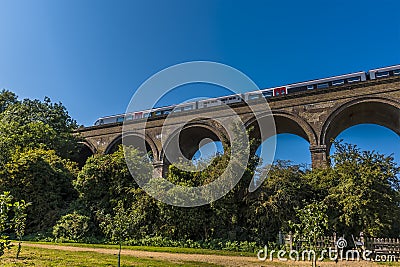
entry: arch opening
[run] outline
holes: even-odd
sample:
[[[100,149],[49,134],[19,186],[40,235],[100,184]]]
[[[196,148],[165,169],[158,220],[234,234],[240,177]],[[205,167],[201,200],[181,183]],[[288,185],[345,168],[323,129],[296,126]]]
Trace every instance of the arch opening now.
[[[81,169],[85,164],[88,158],[94,155],[95,153],[93,149],[92,149],[90,145],[84,142],[82,142],[78,144],[80,145],[78,156],[76,162],[78,163],[78,167]]]
[[[331,150],[332,140],[335,140],[339,134],[352,127],[357,125],[368,124],[373,124],[385,127],[391,130],[395,133],[400,136],[400,109],[390,103],[384,101],[372,100],[366,100],[348,104],[340,108],[331,115],[324,126],[321,138],[321,144],[326,144],[327,148],[327,152]]]
[[[178,164],[184,161],[189,162],[194,165],[200,162],[211,162],[217,155],[225,153],[224,146],[228,145],[225,140],[223,133],[218,133],[213,129],[205,125],[187,125],[180,131],[172,135],[165,143],[163,149],[162,157],[164,165],[164,175],[166,175],[169,165],[174,164]]]
[[[274,160],[290,161],[291,163],[304,166],[306,168],[310,168],[311,164],[311,153],[309,149],[310,144],[309,144],[308,140],[298,135],[290,133],[280,133],[275,136],[268,138],[260,144],[255,153],[259,157],[260,157],[262,149],[270,150],[273,149],[273,143],[276,142],[275,155]],[[265,159],[261,158],[260,167],[262,167],[268,164],[274,163]],[[271,139],[276,138],[276,141]]]
[[[308,164],[311,160],[309,149],[310,143],[315,141],[314,135],[311,130],[306,128],[297,118],[290,117],[285,114],[274,114],[275,131],[271,131],[265,136],[261,137],[259,124],[268,123],[267,117],[262,117],[257,121],[251,121],[246,128],[251,129],[250,134],[250,139],[254,139],[257,147],[255,151],[252,152],[259,156],[261,154],[268,155],[266,154],[274,149],[277,150],[273,159],[266,159],[262,158],[262,164],[271,163],[271,160],[280,159],[276,156],[292,159],[292,157],[287,157],[283,151],[291,150],[292,155],[294,150],[300,153],[294,153],[299,155],[303,153],[299,152],[304,150],[303,154],[310,156],[306,159],[303,162]],[[295,157],[293,162],[299,162],[301,160]],[[295,145],[293,146],[285,146],[285,143]],[[275,143],[277,147],[273,147]],[[261,151],[265,151],[265,153],[261,153]]]
[[[362,150],[375,151],[378,153],[383,154],[387,156],[391,155],[394,157],[394,161],[400,166],[400,136],[389,128],[375,124],[357,124],[346,129],[339,133],[335,139],[336,140],[341,140],[345,143],[356,145]],[[334,154],[336,150],[334,146],[331,146],[330,151],[330,155]]]
[[[195,153],[192,158],[192,160],[195,164],[199,162],[209,161],[210,160],[215,157],[215,156],[224,154],[224,150],[223,145],[221,141],[216,141],[204,139],[199,143],[199,148]]]
[[[266,177],[266,172],[268,169],[268,165],[272,164],[277,160],[289,160],[294,164],[298,164],[308,168],[311,162],[310,139],[315,143],[315,134],[307,124],[299,118],[286,114],[278,114],[274,113],[275,131],[270,131],[266,134],[262,133],[266,136],[261,136],[259,124],[268,123],[268,119],[265,117],[261,117],[258,121],[254,120],[247,124],[247,128],[251,129],[249,134],[250,138],[254,140],[255,144],[252,152],[259,158],[259,161],[255,171],[254,182],[256,184],[263,181]],[[270,153],[274,152],[273,158]]]
[[[125,143],[130,145],[136,148],[140,151],[146,154],[151,161],[154,161],[155,157],[153,150],[149,143],[141,137],[136,135],[128,135],[124,137],[125,139]],[[105,152],[105,154],[111,154],[117,151],[120,145],[122,145],[122,136],[119,136],[111,143]]]
[[[277,111],[273,111],[273,115],[275,126],[275,131],[271,130],[264,131],[264,135],[262,138],[261,136],[259,124],[262,125],[269,125],[270,121],[269,119],[271,115],[259,116],[257,121],[254,117],[246,123],[246,129],[252,129],[249,137],[262,142],[274,135],[283,134],[292,134],[300,137],[304,139],[311,144],[316,144],[316,136],[310,125],[307,124],[304,120],[299,117],[289,114],[282,112]]]

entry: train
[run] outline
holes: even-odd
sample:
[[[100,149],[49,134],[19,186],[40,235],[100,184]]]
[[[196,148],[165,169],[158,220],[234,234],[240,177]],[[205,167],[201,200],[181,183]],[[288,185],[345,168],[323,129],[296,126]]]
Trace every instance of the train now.
[[[324,89],[338,86],[362,82],[369,80],[374,80],[394,76],[400,76],[400,65],[394,65],[370,70],[366,72],[362,71],[336,76],[297,83],[271,88],[239,94],[213,98],[175,105],[128,113],[103,117],[100,118],[95,121],[94,125],[101,125],[113,123],[121,123],[125,121],[130,121],[148,118],[154,118],[167,115],[173,112],[185,112],[193,110],[207,108],[217,106],[224,104],[234,104],[243,102],[254,101],[261,98],[265,98],[268,99],[273,97],[312,90]]]

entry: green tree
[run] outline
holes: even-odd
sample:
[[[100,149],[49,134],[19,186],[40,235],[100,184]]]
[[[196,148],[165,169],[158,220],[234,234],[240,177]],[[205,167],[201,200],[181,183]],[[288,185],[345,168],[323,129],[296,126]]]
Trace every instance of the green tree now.
[[[82,204],[85,210],[88,211],[95,226],[98,227],[100,222],[99,214],[113,214],[115,209],[119,203],[136,218],[135,227],[137,230],[134,235],[135,238],[142,238],[149,234],[153,234],[157,228],[158,223],[160,219],[158,206],[156,201],[145,193],[137,184],[131,175],[138,179],[150,179],[152,169],[151,164],[146,155],[136,149],[127,147],[120,146],[115,153],[107,155],[95,155],[89,158],[74,182],[74,186],[79,193],[79,200]],[[126,154],[133,173],[131,174],[129,170],[125,158]]]
[[[11,229],[12,226],[10,220],[10,210],[12,209],[13,203],[12,205],[13,197],[10,193],[11,192],[3,192],[0,196],[0,256],[4,255],[5,250],[10,248],[10,242],[9,237],[6,233],[6,231]]]
[[[7,107],[16,103],[17,103],[17,97],[13,92],[3,89],[0,93],[0,113],[1,113],[7,109]]]
[[[78,175],[74,185],[79,194],[81,200],[93,213],[102,210],[107,214],[111,213],[113,209],[119,201],[123,201],[125,208],[135,201],[135,191],[138,187],[129,170],[126,163],[123,147],[121,145],[115,153],[106,155],[95,155],[89,158],[84,166]],[[135,149],[129,149],[129,155],[130,161],[133,170],[138,170],[136,173],[138,179],[146,179],[145,174],[151,173],[151,165],[144,154]]]
[[[161,217],[160,223],[161,225],[156,234],[175,240],[185,240],[189,239],[193,240],[206,239],[211,238],[215,229],[214,216],[212,211],[210,205],[206,205],[198,207],[187,208],[174,206],[162,203],[158,203]],[[182,171],[180,164],[179,164],[169,166],[169,170],[166,179],[174,184],[185,187],[194,187],[203,185],[207,179],[211,179],[205,174],[206,171]],[[175,199],[171,201],[182,201],[181,196],[181,189],[178,187],[169,191],[169,195]],[[152,181],[159,184],[157,185],[163,187],[164,182],[163,179],[156,179]],[[198,162],[198,165],[191,166],[194,170],[198,168],[205,162]],[[218,160],[219,156],[210,165],[215,165]],[[192,200],[196,199],[198,195],[191,195]],[[208,167],[212,169],[214,167]]]
[[[99,212],[99,218],[101,222],[100,227],[106,236],[110,238],[113,242],[117,242],[119,244],[118,259],[118,267],[120,266],[120,258],[122,246],[122,243],[132,237],[134,233],[137,229],[135,227],[137,217],[132,216],[130,209],[125,209],[122,201],[119,201],[116,206],[113,210],[113,214],[104,214],[103,212]]]
[[[59,156],[72,159],[77,157],[79,146],[78,142],[79,138],[73,134],[73,130],[77,128],[77,124],[68,114],[65,107],[60,103],[52,103],[49,98],[45,98],[44,101],[26,99],[22,101],[18,101],[15,94],[4,90],[0,94],[0,148],[2,152],[0,155],[0,161],[3,165],[10,159],[12,154],[18,149],[33,148],[43,148],[56,151]]]
[[[238,183],[225,196],[218,200],[211,203],[211,207],[215,215],[213,221],[216,226],[215,233],[215,237],[233,240],[249,240],[251,237],[251,230],[248,224],[248,212],[250,198],[252,194],[249,193],[249,187],[260,160],[258,156],[254,153],[260,143],[259,140],[250,138],[248,143],[242,141],[251,136],[252,128],[246,132],[242,132],[239,127],[234,125],[233,131],[235,134],[231,141],[233,146],[237,148],[237,152],[235,156],[231,156],[231,147],[226,147],[224,153],[218,161],[203,174],[210,180],[214,179],[223,172],[225,176],[236,175],[236,170],[243,168],[244,172]],[[230,163],[232,167],[228,167]]]
[[[74,212],[63,216],[58,220],[56,224],[53,228],[53,233],[54,237],[58,240],[77,241],[84,241],[84,239],[90,230],[90,224],[91,224],[89,216],[82,215],[74,211]]]
[[[305,248],[307,249],[311,249],[314,251],[313,258],[313,262],[312,266],[316,266],[317,240],[322,237],[323,237],[328,226],[328,217],[326,213],[326,207],[321,203],[314,202],[305,206],[301,209],[297,209],[296,212],[298,223],[293,223],[289,222],[290,226],[294,231],[294,240],[301,243],[303,245],[302,241],[304,240],[307,242]]]
[[[312,188],[303,180],[304,171],[300,165],[295,165],[287,161],[276,161],[271,167],[263,183],[254,193],[249,196],[248,203],[249,207],[247,211],[247,223],[251,229],[252,233],[252,238],[256,240],[260,243],[265,243],[265,241],[275,241],[280,230],[288,231],[288,221],[296,218],[296,210],[304,207],[306,201],[312,201],[313,197]]]
[[[1,171],[0,178],[0,185],[1,189],[10,191],[15,198],[25,200],[33,204],[27,208],[27,232],[31,233],[41,231],[46,231],[50,229],[69,205],[77,196],[72,184],[77,172],[76,164],[68,160],[60,158],[53,150],[37,149],[27,149],[23,151],[17,150],[10,160]]]
[[[21,240],[25,233],[26,223],[27,214],[26,211],[27,207],[31,205],[31,203],[27,203],[23,200],[16,202],[13,204],[13,208],[14,214],[13,223],[14,231],[19,242],[18,243],[18,247],[16,257],[16,259],[18,259],[21,249]]]
[[[316,193],[323,202],[328,206],[330,217],[330,223],[333,229],[338,232],[350,235],[362,232],[367,235],[372,236],[398,236],[398,221],[400,221],[400,207],[399,209],[400,197],[399,191],[400,185],[399,176],[400,170],[391,156],[386,156],[373,151],[362,151],[354,145],[335,142],[336,152],[332,156],[333,162],[333,166],[325,170],[316,170],[308,174],[306,178],[314,188]]]
[[[7,190],[0,195],[0,256],[4,255],[5,250],[11,248],[9,237],[8,235],[11,231],[13,229],[19,241],[16,257],[18,259],[19,254],[21,250],[21,240],[24,234],[26,221],[26,207],[30,205],[23,200],[15,202],[13,202],[14,197]]]

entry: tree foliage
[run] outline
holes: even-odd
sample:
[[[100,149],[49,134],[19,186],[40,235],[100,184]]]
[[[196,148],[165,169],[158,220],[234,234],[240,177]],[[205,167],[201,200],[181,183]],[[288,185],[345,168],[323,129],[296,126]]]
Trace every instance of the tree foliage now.
[[[134,236],[134,234],[138,229],[136,228],[137,222],[140,218],[133,216],[131,209],[125,209],[122,201],[119,201],[113,210],[113,214],[104,214],[103,212],[99,212],[100,227],[107,236],[113,241],[119,243],[118,260],[118,267],[120,266],[122,242],[128,240]]]
[[[3,89],[0,93],[0,113],[4,112],[9,106],[14,104],[17,103],[17,97],[13,92]]]
[[[27,228],[28,233],[45,231],[52,227],[63,212],[76,197],[76,193],[73,188],[72,183],[77,171],[76,164],[66,159],[62,159],[52,150],[45,150],[40,148],[38,149],[27,149],[23,151],[16,151],[9,162],[5,165],[3,170],[1,170],[0,181],[0,185],[1,189],[10,191],[14,197],[25,200],[33,204],[27,208],[28,219]]]
[[[248,193],[249,183],[254,174],[258,159],[255,155],[250,160],[242,178],[236,186],[224,197],[207,205],[191,208],[176,207],[158,202],[144,192],[132,179],[126,166],[122,149],[111,155],[96,156],[88,160],[87,164],[81,171],[75,184],[81,198],[93,213],[100,212],[113,216],[116,203],[123,203],[123,209],[137,219],[134,224],[136,231],[133,238],[145,238],[149,236],[158,236],[174,240],[202,240],[219,239],[245,241],[255,241],[260,244],[276,240],[279,231],[287,232],[291,229],[289,223],[304,224],[306,211],[328,214],[329,226],[326,233],[351,234],[357,235],[361,231],[373,236],[382,235],[396,236],[399,211],[398,170],[391,157],[386,157],[375,152],[363,152],[353,146],[337,143],[337,151],[332,157],[334,163],[332,167],[311,170],[283,161],[277,161],[271,167],[267,178],[255,192]],[[171,165],[166,179],[175,184],[183,186],[201,186],[212,181],[223,173],[229,161],[229,153],[216,156],[212,161],[204,162],[208,167],[197,172],[182,171],[179,165]],[[167,186],[163,179],[152,179],[160,188]],[[138,156],[136,168],[141,168],[144,160]],[[173,197],[177,198],[181,196],[178,188]],[[300,226],[305,231],[310,227]],[[317,209],[323,207],[323,211]]]
[[[122,201],[125,208],[136,200],[136,190],[138,187],[129,170],[125,160],[124,150],[121,145],[115,153],[106,155],[96,155],[88,159],[85,165],[79,173],[74,184],[75,188],[79,192],[80,198],[89,209],[94,212],[102,210],[109,215],[120,200]],[[130,158],[132,170],[137,169],[137,176],[142,176],[150,172],[151,166],[145,155],[135,149],[130,149],[128,153]],[[145,177],[137,177],[139,179],[145,179]]]
[[[24,235],[25,226],[26,220],[26,207],[30,205],[23,200],[15,202],[13,202],[14,198],[7,190],[0,195],[0,256],[4,255],[5,250],[11,248],[11,242],[9,239],[9,235],[13,229],[19,241],[16,257],[18,259],[19,254],[21,250],[21,239]]]
[[[45,98],[44,101],[26,99],[22,101],[18,101],[16,96],[12,92],[3,90],[0,94],[0,148],[2,152],[0,155],[0,163],[4,164],[8,161],[15,150],[27,148],[42,148],[51,150],[55,150],[58,155],[65,158],[75,158],[79,149],[78,140],[80,139],[72,134],[73,130],[77,128],[77,123],[69,115],[65,107],[60,103],[52,103],[49,98]]]
[[[69,241],[84,241],[87,235],[91,229],[91,222],[89,216],[82,215],[76,212],[75,212],[62,216],[53,227],[53,234],[56,240]]]
[[[309,173],[307,178],[314,187],[321,200],[329,206],[330,224],[335,231],[350,234],[364,232],[364,234],[371,236],[394,236],[398,235],[398,222],[400,219],[400,211],[399,207],[400,199],[399,191],[400,185],[399,175],[400,171],[399,167],[395,163],[393,157],[383,155],[373,151],[362,151],[352,144],[335,143],[336,151],[332,158],[334,163],[332,167],[325,170],[319,170]]]
[[[270,168],[267,178],[264,182],[250,197],[248,201],[249,207],[247,212],[248,224],[252,231],[252,235],[254,239],[260,242],[267,240],[274,241],[278,232],[282,230],[289,231],[288,222],[296,216],[296,209],[300,209],[305,206],[305,201],[312,201],[313,197],[312,188],[303,180],[304,172],[300,166],[287,161],[277,161]]]
[[[13,203],[12,205],[13,196],[9,194],[11,193],[9,192],[3,192],[0,196],[0,256],[4,255],[5,250],[10,248],[10,243],[9,237],[6,231],[11,229],[10,215],[10,211],[12,208]]]
[[[13,208],[14,216],[12,220],[14,227],[14,231],[16,235],[18,241],[18,246],[16,256],[17,260],[18,259],[21,249],[21,242],[22,238],[25,234],[26,222],[27,216],[26,209],[32,204],[30,203],[26,203],[25,200],[20,200],[22,201],[18,201],[13,204]]]
[[[360,231],[370,236],[400,236],[400,194],[399,169],[391,156],[385,156],[373,151],[362,151],[355,146],[336,142],[336,152],[331,157],[333,164],[329,168],[308,170],[288,162],[277,161],[271,167],[266,179],[255,192],[249,193],[249,185],[256,171],[259,159],[255,154],[260,140],[250,140],[249,147],[242,141],[245,133],[236,128],[237,137],[230,141],[241,149],[233,157],[229,146],[224,147],[224,153],[203,162],[198,162],[191,167],[202,171],[181,171],[179,164],[171,165],[166,180],[180,186],[202,186],[212,182],[219,177],[231,178],[238,169],[244,168],[244,173],[237,185],[222,198],[203,206],[192,208],[176,207],[159,202],[145,192],[137,185],[136,180],[157,183],[158,189],[169,185],[164,180],[151,177],[152,168],[147,156],[132,148],[121,146],[115,153],[107,155],[95,155],[89,158],[80,172],[72,161],[79,152],[79,138],[72,133],[78,126],[61,103],[52,103],[48,97],[42,101],[25,99],[21,101],[11,91],[1,90],[0,98],[0,190],[9,191],[17,199],[23,199],[33,204],[27,207],[22,201],[10,211],[21,216],[14,222],[18,238],[25,233],[24,225],[26,220],[26,233],[36,233],[53,229],[54,236],[70,239],[81,240],[103,229],[110,239],[117,240],[152,238],[205,241],[213,240],[254,241],[260,244],[275,240],[279,231],[289,231],[289,220],[300,225],[303,230],[309,229],[303,225],[308,215],[310,226],[312,221],[308,211],[322,213],[318,208],[325,207],[328,218],[328,232],[356,236]],[[123,223],[118,226],[129,230],[126,237],[118,238],[114,223],[128,216],[129,229]],[[172,193],[172,198],[179,202],[183,195],[178,186]],[[252,152],[247,165],[242,166],[247,159],[246,149]],[[10,228],[5,223],[1,233]]]

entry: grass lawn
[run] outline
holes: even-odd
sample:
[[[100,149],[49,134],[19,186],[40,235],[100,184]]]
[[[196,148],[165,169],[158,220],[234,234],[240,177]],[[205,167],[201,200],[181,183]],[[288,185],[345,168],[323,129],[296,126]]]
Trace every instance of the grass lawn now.
[[[184,248],[154,247],[134,247],[123,247],[124,252],[121,258],[121,266],[146,266],[150,267],[167,266],[209,266],[211,267],[228,265],[232,267],[252,266],[277,267],[302,266],[307,267],[311,266],[311,262],[271,261],[259,262],[252,253],[250,257],[244,257],[240,252],[217,251],[200,249]],[[22,249],[19,260],[15,260],[16,246],[15,246],[0,258],[0,266],[58,266],[62,267],[85,266],[117,266],[117,256],[118,246],[112,245],[99,245],[70,243],[30,242],[23,242]],[[329,261],[325,261],[316,263],[322,267],[361,267],[400,266],[400,262],[386,263],[376,263],[361,261],[357,262],[345,261],[340,261],[337,263]],[[159,253],[161,252],[170,252],[168,253]]]
[[[102,267],[109,266],[117,266],[117,256],[93,252],[86,252],[54,250],[32,247],[23,246],[20,256],[20,259],[16,260],[15,258],[16,252],[16,246],[15,246],[0,258],[0,266],[55,266],[60,267],[83,266],[91,267],[96,266]],[[166,266],[170,267],[174,266],[191,267],[200,266],[198,267],[209,266],[220,266],[208,263],[194,262],[174,262],[162,260],[138,258],[131,256],[122,255],[121,260],[121,266],[152,266],[157,267]]]

